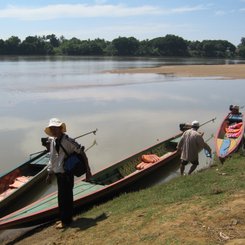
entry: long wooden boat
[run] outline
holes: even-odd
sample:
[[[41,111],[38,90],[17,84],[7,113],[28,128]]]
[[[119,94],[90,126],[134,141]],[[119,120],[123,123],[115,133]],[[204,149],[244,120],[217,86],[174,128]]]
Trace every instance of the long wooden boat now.
[[[175,150],[182,133],[177,135],[141,151],[109,167],[94,174],[90,180],[86,181],[83,179],[79,179],[75,182],[74,189],[74,204],[75,212],[77,212],[84,208],[85,206],[100,200],[117,193],[121,189],[129,186],[134,182],[141,179],[157,170],[164,165],[174,159],[179,159],[179,153]],[[54,192],[29,205],[6,216],[0,219],[0,229],[6,229],[26,227],[36,225],[55,220],[58,216],[57,192]]]
[[[244,114],[240,113],[235,114],[229,113],[224,119],[219,127],[215,136],[215,142],[216,154],[218,158],[219,158],[221,162],[224,162],[226,158],[232,154],[233,152],[237,151],[243,140],[244,134]]]
[[[0,176],[0,217],[4,213],[6,214],[8,207],[13,206],[9,204],[11,204],[16,201],[20,201],[20,197],[24,195],[36,184],[43,179],[46,175],[47,163],[49,158],[46,150],[41,152],[34,157],[21,164],[15,168],[8,172]]]

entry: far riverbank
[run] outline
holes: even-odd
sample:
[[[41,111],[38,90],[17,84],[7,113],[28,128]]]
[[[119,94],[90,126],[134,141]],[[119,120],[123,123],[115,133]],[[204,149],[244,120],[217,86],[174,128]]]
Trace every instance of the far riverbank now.
[[[185,77],[215,77],[223,79],[245,79],[245,64],[227,64],[223,65],[187,65],[163,66],[151,68],[137,68],[117,70],[110,71],[110,73],[154,73],[166,75],[170,76],[170,75],[174,76]]]

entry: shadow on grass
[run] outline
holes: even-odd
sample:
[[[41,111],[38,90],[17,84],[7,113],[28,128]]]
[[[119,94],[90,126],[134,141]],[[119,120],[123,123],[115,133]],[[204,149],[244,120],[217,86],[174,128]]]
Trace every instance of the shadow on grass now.
[[[96,225],[97,225],[97,223],[104,220],[108,218],[109,217],[105,214],[107,213],[103,213],[95,218],[79,218],[77,219],[72,223],[71,228],[79,228],[80,230],[84,230]]]
[[[81,230],[85,230],[93,226],[97,225],[97,223],[106,219],[107,219],[108,216],[104,213],[103,213],[95,218],[79,218],[75,220],[72,224],[72,225],[67,228],[62,230],[64,232],[65,230],[74,228],[78,228]],[[36,233],[42,231],[42,230],[51,226],[55,224],[50,222],[40,226],[32,228],[32,229],[27,231],[10,241],[4,244],[7,245],[13,245],[30,236],[31,236]]]

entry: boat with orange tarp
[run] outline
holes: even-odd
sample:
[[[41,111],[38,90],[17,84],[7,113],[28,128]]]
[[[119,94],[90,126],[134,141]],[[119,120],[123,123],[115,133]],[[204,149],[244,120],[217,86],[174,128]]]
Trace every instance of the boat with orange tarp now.
[[[215,138],[215,145],[217,157],[219,158],[221,162],[225,162],[223,161],[234,152],[237,151],[243,142],[244,136],[244,117],[243,113],[239,112],[239,106],[232,106],[231,104],[230,108],[231,112],[225,117],[216,133]]]

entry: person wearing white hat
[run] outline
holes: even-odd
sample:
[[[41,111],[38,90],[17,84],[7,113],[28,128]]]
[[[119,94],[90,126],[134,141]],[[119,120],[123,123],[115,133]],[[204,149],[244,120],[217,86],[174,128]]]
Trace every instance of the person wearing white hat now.
[[[185,166],[190,162],[192,165],[189,170],[188,174],[190,175],[197,167],[199,163],[198,155],[199,153],[203,148],[207,150],[210,156],[211,156],[211,149],[208,145],[204,140],[202,136],[204,135],[196,130],[198,130],[200,126],[199,122],[195,120],[196,121],[192,121],[191,128],[184,132],[177,146],[177,150],[181,152],[181,159],[180,172],[182,176],[184,174]]]
[[[48,171],[47,181],[49,184],[51,175],[55,174],[57,179],[58,193],[58,202],[60,217],[60,222],[57,223],[56,228],[60,229],[64,228],[68,226],[72,223],[73,209],[73,196],[74,176],[73,174],[65,172],[63,167],[66,156],[65,150],[68,154],[75,152],[82,154],[84,151],[84,147],[81,147],[76,141],[65,134],[66,130],[66,123],[62,122],[57,118],[51,118],[48,125],[44,130],[47,135],[51,137],[49,138],[50,144],[50,158],[47,169]],[[91,171],[87,162],[87,170],[86,177],[87,179],[91,177]]]

